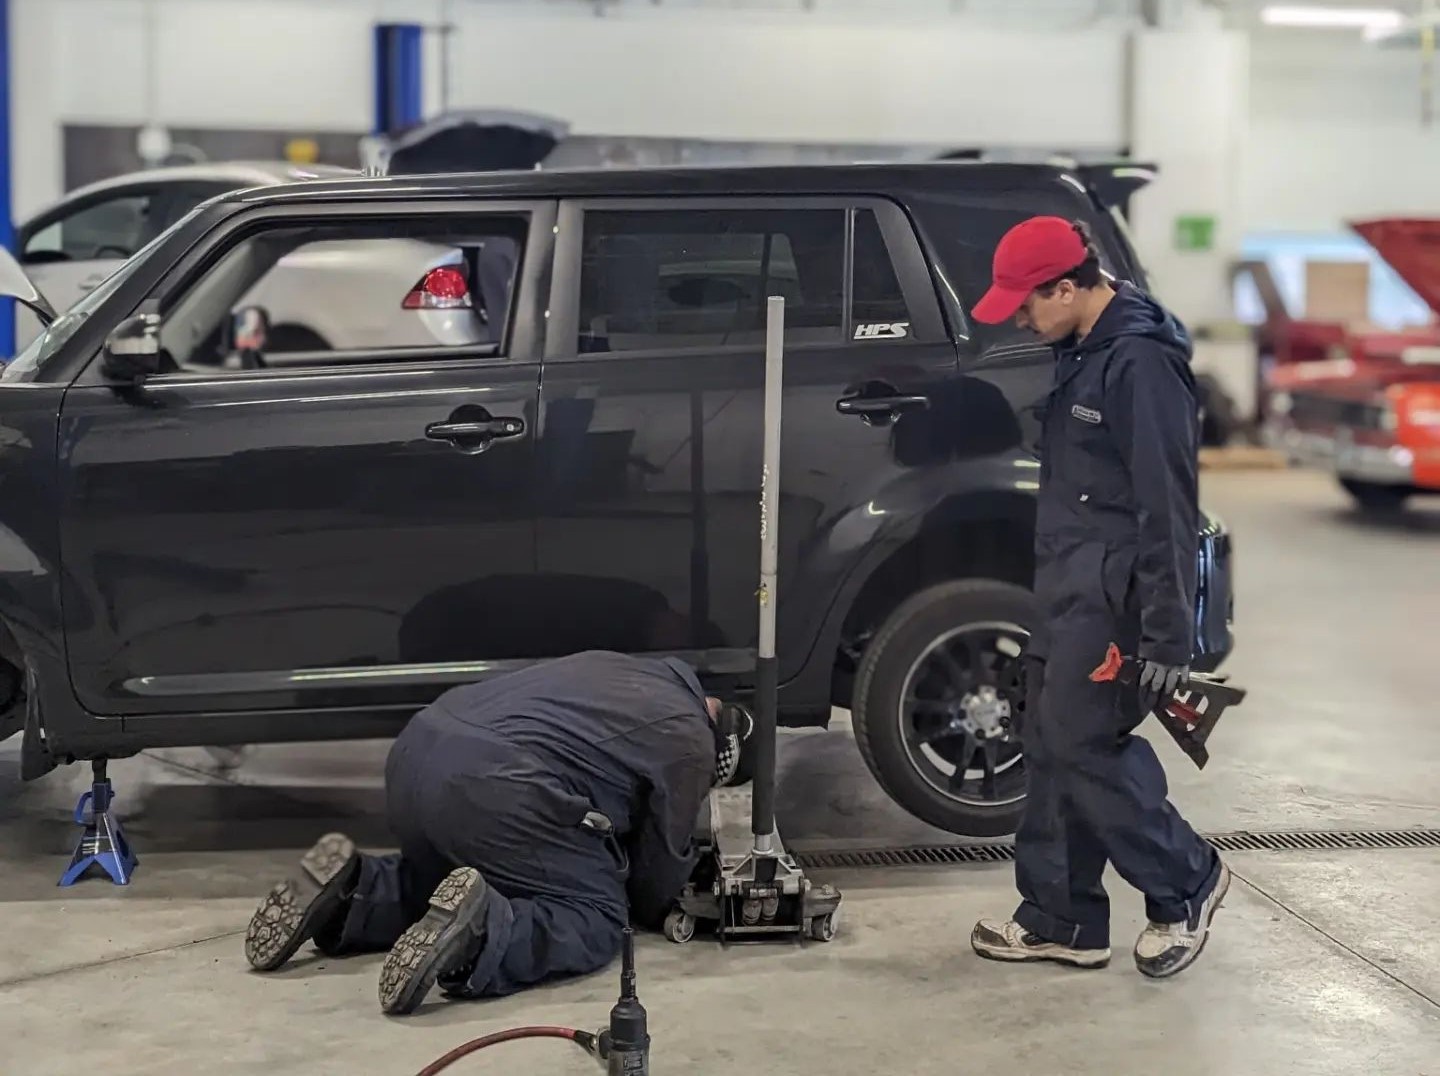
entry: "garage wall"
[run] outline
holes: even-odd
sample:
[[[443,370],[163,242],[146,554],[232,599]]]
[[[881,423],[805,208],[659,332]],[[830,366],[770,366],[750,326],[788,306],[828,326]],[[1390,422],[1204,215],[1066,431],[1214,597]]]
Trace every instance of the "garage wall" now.
[[[585,4],[458,0],[447,7],[456,26],[452,91],[456,104],[534,108],[569,118],[580,133],[857,142],[980,140],[1048,144],[1055,138],[1054,103],[1084,85],[1091,105],[1067,127],[1076,144],[1114,144],[1122,133],[1122,33],[1111,19],[1089,26],[1095,10],[1085,3],[1048,6],[1075,12],[1056,25],[1076,33],[1021,31],[1013,14],[948,15],[949,5],[909,2],[901,10],[858,6],[738,12],[732,6],[625,4],[601,19]],[[387,3],[362,0],[156,0],[156,56],[147,78],[145,4],[137,0],[44,0],[60,10],[59,68],[96,76],[65,79],[59,104],[66,120],[131,122],[145,114],[149,99],[163,121],[188,125],[365,127],[370,119],[370,27],[379,16],[434,22],[446,7],[440,0]]]
[[[455,106],[528,108],[570,119],[579,134],[858,144],[998,144],[1110,149],[1124,142],[1124,71],[1128,0],[971,0],[960,10],[949,0],[820,0],[808,15],[795,3],[738,4],[732,0],[669,0],[663,5],[627,0],[598,18],[590,4],[560,0],[145,0],[11,0],[16,9],[31,9],[30,33],[16,35],[16,51],[32,57],[39,77],[17,87],[16,97],[35,118],[80,125],[139,123],[149,119],[180,127],[290,128],[364,132],[371,120],[371,27],[382,19],[455,24],[450,100]],[[431,41],[429,101],[440,102],[439,39]],[[18,148],[48,156],[57,152],[53,139]],[[1056,111],[1083,90],[1086,109]]]
[[[1251,115],[1246,151],[1243,215],[1253,230],[1335,231],[1349,217],[1390,213],[1440,214],[1440,122],[1426,130],[1420,122],[1420,62],[1418,53],[1374,49],[1352,34],[1256,32],[1252,41]]]
[[[1078,29],[1073,34],[1021,32],[980,17],[932,16],[928,19],[862,12],[849,16],[754,12],[741,22],[732,11],[699,8],[681,13],[665,7],[637,8],[633,15],[597,19],[576,4],[541,13],[510,5],[465,3],[458,8],[459,39],[456,97],[464,102],[521,105],[568,117],[582,133],[847,142],[990,142],[1012,145],[1053,145],[1058,136],[1078,145],[1115,145],[1124,137],[1123,28],[1112,24]],[[1056,107],[1083,86],[1090,107],[1057,125]]]

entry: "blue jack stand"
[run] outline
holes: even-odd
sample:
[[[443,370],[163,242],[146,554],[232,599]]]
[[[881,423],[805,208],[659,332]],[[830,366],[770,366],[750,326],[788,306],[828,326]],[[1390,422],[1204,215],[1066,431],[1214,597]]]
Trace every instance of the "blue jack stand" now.
[[[101,867],[116,885],[127,885],[139,861],[131,849],[118,820],[112,816],[113,790],[106,774],[106,759],[97,759],[92,762],[93,779],[92,788],[81,796],[75,811],[75,822],[86,828],[59,883],[63,887],[73,886],[93,864]]]

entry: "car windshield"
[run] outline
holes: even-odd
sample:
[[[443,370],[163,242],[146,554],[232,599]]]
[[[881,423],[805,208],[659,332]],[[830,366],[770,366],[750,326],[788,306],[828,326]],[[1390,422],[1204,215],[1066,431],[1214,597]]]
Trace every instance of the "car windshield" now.
[[[200,210],[196,209],[147,244],[119,266],[111,275],[74,305],[63,312],[0,372],[0,381],[26,380],[67,342],[99,307],[144,264],[171,232],[189,222]]]

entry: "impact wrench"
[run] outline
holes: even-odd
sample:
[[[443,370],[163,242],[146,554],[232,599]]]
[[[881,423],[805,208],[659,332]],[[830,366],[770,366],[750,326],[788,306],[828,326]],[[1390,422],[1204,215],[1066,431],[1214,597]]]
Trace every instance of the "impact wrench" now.
[[[435,1076],[463,1057],[489,1046],[530,1038],[558,1038],[574,1042],[604,1066],[609,1076],[649,1076],[649,1042],[647,1013],[637,996],[633,929],[627,928],[623,936],[621,990],[618,1000],[612,1008],[608,1027],[594,1033],[571,1028],[547,1026],[518,1027],[484,1036],[461,1045],[425,1067],[417,1076]]]

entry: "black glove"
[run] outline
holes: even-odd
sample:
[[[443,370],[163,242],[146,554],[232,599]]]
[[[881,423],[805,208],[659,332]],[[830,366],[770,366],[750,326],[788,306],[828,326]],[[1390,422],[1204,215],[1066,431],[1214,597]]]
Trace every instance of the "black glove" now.
[[[1139,694],[1142,715],[1150,715],[1165,701],[1169,700],[1184,681],[1188,679],[1190,671],[1188,665],[1169,665],[1151,660],[1143,660],[1141,666],[1137,687]]]

